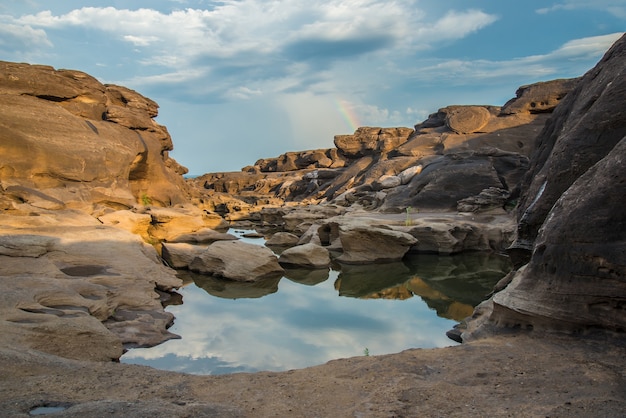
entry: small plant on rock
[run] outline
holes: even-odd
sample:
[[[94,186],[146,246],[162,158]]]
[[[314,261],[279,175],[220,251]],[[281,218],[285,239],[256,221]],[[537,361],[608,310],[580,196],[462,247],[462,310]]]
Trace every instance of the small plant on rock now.
[[[411,226],[413,225],[413,221],[411,217],[411,213],[413,209],[411,207],[407,207],[406,209],[406,213],[405,226]]]
[[[144,206],[148,206],[152,204],[152,200],[145,192],[140,195],[141,202]]]

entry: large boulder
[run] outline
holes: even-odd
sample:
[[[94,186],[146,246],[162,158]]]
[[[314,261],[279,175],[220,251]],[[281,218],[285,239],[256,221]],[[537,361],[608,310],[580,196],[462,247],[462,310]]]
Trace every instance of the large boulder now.
[[[500,325],[572,330],[579,331],[596,327],[617,331],[626,331],[626,313],[623,308],[626,304],[626,242],[623,235],[626,230],[626,176],[623,159],[626,154],[626,135],[608,155],[577,179],[555,204],[543,225],[535,243],[533,255],[528,265],[516,275],[506,290],[496,294],[493,299],[494,309],[493,319]]]
[[[328,250],[322,246],[311,243],[304,244],[289,248],[282,252],[278,261],[283,266],[298,266],[308,268],[325,268],[329,266],[331,261]]]
[[[166,241],[173,243],[180,243],[203,244],[209,244],[217,241],[228,240],[235,240],[239,238],[229,233],[217,231],[217,230],[209,228],[204,228],[194,232],[186,233],[172,237]]]
[[[212,244],[192,261],[189,267],[194,272],[213,275],[237,281],[254,281],[267,278],[280,277],[284,272],[273,252],[266,247],[239,241],[219,241]]]
[[[163,260],[171,267],[177,269],[188,269],[189,267],[196,257],[200,255],[205,249],[205,247],[182,242],[180,243],[163,243],[161,252]]]
[[[228,230],[228,223],[221,216],[201,210],[194,206],[188,205],[183,207],[170,207],[166,208],[156,207],[148,207],[144,209],[146,213],[150,215],[152,219],[149,231],[150,235],[159,240],[168,240],[176,239],[182,235],[187,234],[206,229],[223,230]]]
[[[580,81],[580,77],[571,79],[560,79],[544,82],[540,82],[530,85],[520,86],[516,92],[516,97],[507,102],[501,109],[501,115],[508,115],[525,112],[532,113],[544,113],[553,111],[560,102],[576,85]]]
[[[297,245],[300,238],[296,235],[288,232],[277,232],[270,237],[264,244],[270,247],[274,246],[277,247],[291,247]]]
[[[364,264],[397,261],[402,259],[412,245],[417,244],[417,239],[405,232],[394,230],[380,222],[348,218],[340,220],[336,229],[342,246],[342,253],[336,260],[346,264]]]
[[[411,217],[410,224],[403,229],[417,239],[417,243],[412,246],[411,251],[421,253],[454,254],[464,252],[476,251],[489,252],[502,252],[511,244],[514,238],[516,223],[509,215],[486,215],[479,216],[438,216],[428,215]]]
[[[487,108],[480,106],[456,106],[447,114],[446,121],[446,126],[451,130],[458,134],[468,134],[478,132],[488,124],[491,114]]]
[[[398,187],[390,189],[382,204],[381,209],[404,208],[409,207],[423,209],[445,209],[452,210],[456,209],[458,201],[473,196],[478,195],[485,189],[493,188],[509,190],[521,179],[528,167],[528,159],[518,154],[500,151],[496,149],[483,149],[479,151],[460,152],[443,156],[433,160],[422,168],[419,174],[413,176],[410,182],[404,187]]]

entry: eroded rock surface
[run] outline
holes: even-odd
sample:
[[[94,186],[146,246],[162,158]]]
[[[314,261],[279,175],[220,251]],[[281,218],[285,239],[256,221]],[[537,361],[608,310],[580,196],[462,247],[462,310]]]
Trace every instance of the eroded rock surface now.
[[[0,229],[0,281],[3,291],[0,306],[4,320],[0,322],[3,334],[11,337],[13,343],[68,358],[98,360],[108,360],[120,358],[124,346],[152,346],[176,336],[166,331],[174,317],[163,311],[157,290],[168,292],[183,284],[171,270],[162,265],[154,248],[144,243],[140,237],[120,229],[101,225],[96,219],[77,211],[49,211],[36,216],[18,216],[3,214]]]
[[[598,328],[621,332],[626,331],[626,241],[624,233],[626,229],[626,172],[623,165],[626,152],[626,79],[624,72],[626,56],[626,37],[622,37],[605,55],[595,68],[586,73],[577,86],[556,108],[552,118],[538,137],[530,171],[525,178],[518,214],[518,236],[511,249],[522,267],[510,276],[511,283],[478,309],[468,331],[462,335],[465,340],[490,332],[496,327],[516,327],[554,329],[577,332]]]
[[[78,208],[88,211],[100,207],[128,209],[141,202],[162,205],[183,203],[187,200],[186,187],[182,175],[187,171],[168,156],[173,147],[170,135],[165,128],[154,121],[158,107],[156,103],[125,87],[102,84],[92,77],[79,71],[59,70],[46,66],[0,62],[0,182],[5,202],[26,202],[45,209]]]

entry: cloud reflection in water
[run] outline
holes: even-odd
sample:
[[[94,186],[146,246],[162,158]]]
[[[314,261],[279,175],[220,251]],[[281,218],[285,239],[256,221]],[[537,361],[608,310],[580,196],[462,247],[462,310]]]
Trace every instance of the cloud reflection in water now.
[[[341,272],[324,270],[312,271],[290,270],[283,279],[251,284],[245,284],[204,277],[186,276],[197,281],[182,288],[184,304],[166,308],[176,316],[175,325],[169,330],[183,337],[148,349],[134,349],[124,355],[122,362],[149,365],[157,368],[197,374],[217,374],[266,370],[279,371],[321,364],[333,359],[363,355],[365,348],[373,355],[398,352],[410,348],[425,348],[455,345],[444,333],[455,325],[455,314],[465,316],[491,289],[508,268],[508,260],[484,255],[445,257],[420,255],[409,258],[406,263],[393,263],[375,266],[342,266]]]

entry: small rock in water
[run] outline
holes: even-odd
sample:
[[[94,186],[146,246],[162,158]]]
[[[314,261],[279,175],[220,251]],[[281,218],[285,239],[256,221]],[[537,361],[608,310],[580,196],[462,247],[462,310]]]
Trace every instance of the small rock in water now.
[[[256,232],[254,232],[243,233],[242,237],[247,238],[263,238],[265,237],[261,234]]]

